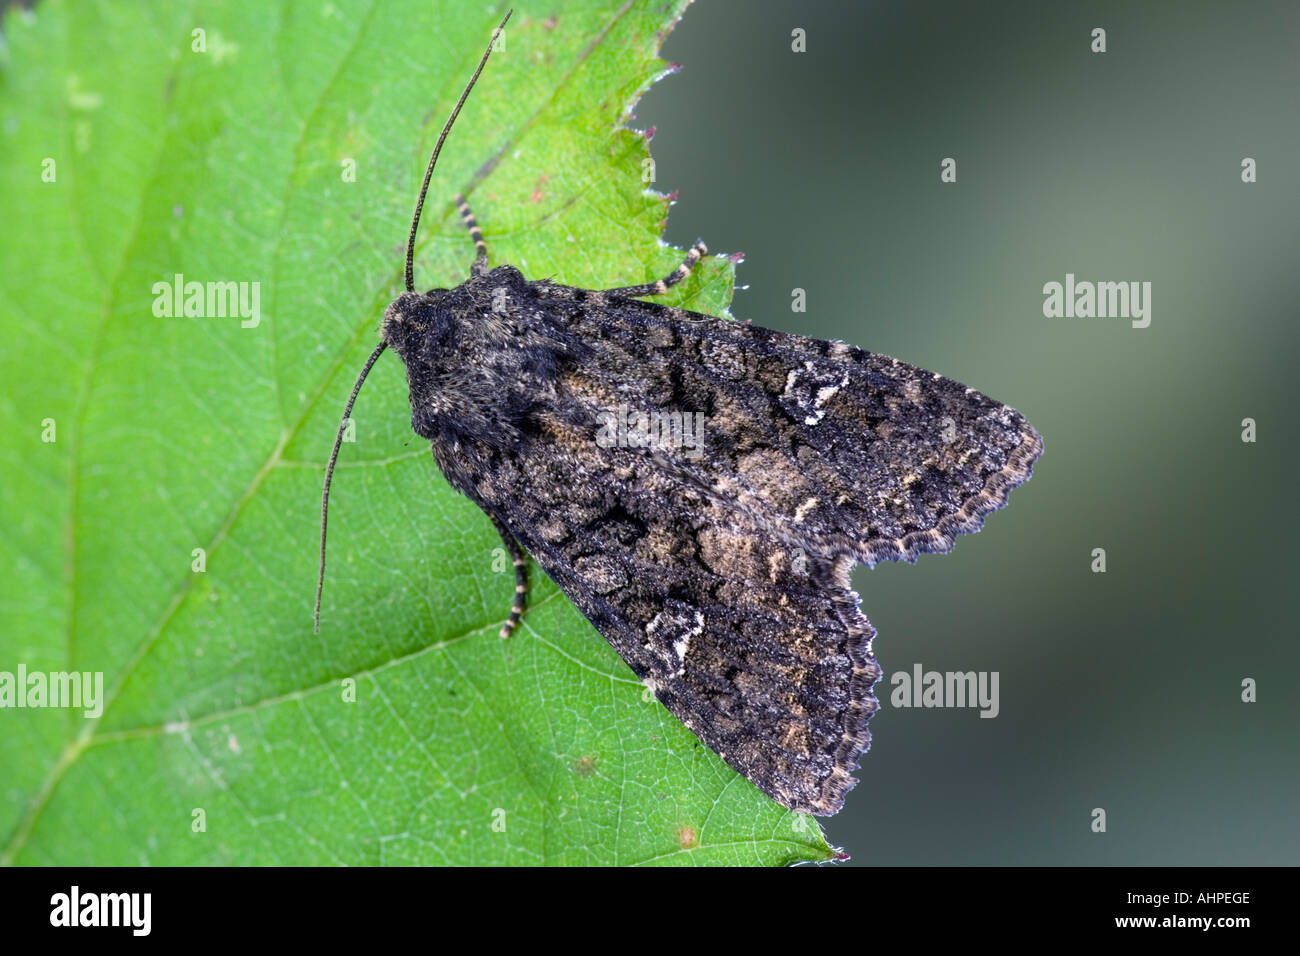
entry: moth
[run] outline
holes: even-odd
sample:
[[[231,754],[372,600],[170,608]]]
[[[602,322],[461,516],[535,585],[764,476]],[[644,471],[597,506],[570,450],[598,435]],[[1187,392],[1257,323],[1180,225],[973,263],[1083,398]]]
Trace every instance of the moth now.
[[[514,561],[517,596],[500,634],[508,638],[526,609],[528,552],[669,711],[737,771],[789,810],[822,815],[838,812],[869,739],[868,720],[878,706],[872,690],[881,673],[871,648],[875,633],[849,583],[853,566],[949,551],[959,533],[972,532],[1027,478],[1043,446],[1039,436],[1020,413],[946,377],[839,342],[809,338],[647,302],[684,280],[707,250],[698,242],[675,271],[657,282],[591,290],[527,278],[510,264],[490,267],[487,245],[464,196],[455,199],[476,250],[469,277],[455,288],[414,291],[413,246],[437,155],[491,52],[489,45],[436,142],[417,200],[406,251],[405,288],[383,315],[381,338],[352,389],[326,470],[322,501],[320,570],[315,609],[318,631],[329,490],[346,423],[366,374],[387,348],[405,362],[414,432],[426,439],[445,478],[489,515]]]

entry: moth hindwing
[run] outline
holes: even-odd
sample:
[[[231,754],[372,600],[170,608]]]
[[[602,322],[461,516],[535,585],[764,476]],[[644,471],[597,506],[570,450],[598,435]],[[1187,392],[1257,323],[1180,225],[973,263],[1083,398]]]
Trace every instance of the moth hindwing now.
[[[1043,442],[1020,413],[950,379],[846,344],[808,338],[642,301],[682,281],[707,249],[698,243],[675,272],[655,283],[595,291],[527,279],[511,265],[489,268],[486,244],[465,199],[456,199],[477,251],[469,278],[455,288],[414,293],[410,270],[415,224],[408,247],[407,289],[385,311],[381,342],[365,368],[390,346],[406,364],[414,431],[427,440],[447,481],[490,515],[516,562],[517,598],[501,634],[509,636],[525,607],[524,550],[531,555],[670,712],[759,789],[792,810],[826,815],[839,810],[869,736],[867,721],[878,706],[871,689],[881,674],[870,646],[875,633],[848,582],[853,565],[948,551],[958,533],[973,532],[1029,474]]]

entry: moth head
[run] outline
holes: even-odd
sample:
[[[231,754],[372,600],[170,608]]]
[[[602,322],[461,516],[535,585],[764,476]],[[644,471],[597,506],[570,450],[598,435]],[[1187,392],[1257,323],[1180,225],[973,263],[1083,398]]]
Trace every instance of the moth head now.
[[[445,290],[435,289],[426,294],[403,292],[387,308],[382,321],[381,332],[383,343],[397,351],[407,364],[418,355],[422,347],[427,348],[441,341],[451,323],[451,316],[441,301]]]

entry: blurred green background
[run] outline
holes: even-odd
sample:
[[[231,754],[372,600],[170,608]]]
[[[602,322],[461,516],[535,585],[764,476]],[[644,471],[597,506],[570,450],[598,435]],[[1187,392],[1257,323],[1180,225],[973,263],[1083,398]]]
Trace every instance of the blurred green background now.
[[[1299,227],[1300,6],[1293,3],[1021,4],[696,2],[662,52],[685,69],[655,86],[638,108],[636,126],[656,126],[657,189],[681,190],[665,238],[681,246],[701,235],[715,252],[745,251],[732,313],[763,325],[848,341],[957,378],[1024,412],[1047,443],[1033,478],[978,536],[961,538],[952,554],[856,575],[886,677],[920,662],[928,669],[1000,671],[1001,715],[990,721],[969,710],[892,710],[884,680],[873,742],[843,813],[825,822],[830,842],[849,846],[856,864],[1294,864],[1300,861],[1300,710],[1296,697],[1294,415]],[[1042,286],[1073,271],[1079,279],[1152,282],[1152,325],[1137,330],[1121,319],[1044,319]],[[1258,680],[1258,703],[1241,703],[1241,680]],[[1258,161],[1258,183],[1242,184],[1242,158]],[[957,183],[939,182],[944,157],[957,159]],[[1107,53],[1090,52],[1092,28],[1107,30]],[[1091,550],[1106,548],[1108,572],[1091,573]],[[791,289],[807,290],[807,313],[791,313]],[[1240,441],[1244,417],[1258,421],[1258,443]],[[1094,807],[1107,810],[1107,833],[1090,832]],[[793,28],[806,30],[807,53],[791,52]]]

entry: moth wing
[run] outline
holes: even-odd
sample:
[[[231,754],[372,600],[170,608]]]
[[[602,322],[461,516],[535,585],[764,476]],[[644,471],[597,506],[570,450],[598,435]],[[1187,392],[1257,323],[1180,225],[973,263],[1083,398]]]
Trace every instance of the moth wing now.
[[[536,282],[539,304],[575,338],[592,346],[560,371],[547,394],[530,396],[529,425],[514,442],[460,448],[458,461],[440,461],[446,474],[511,531],[673,714],[732,766],[789,809],[826,815],[839,810],[868,737],[867,720],[878,705],[870,690],[880,673],[871,650],[872,628],[859,610],[847,576],[856,560],[913,559],[922,551],[947,551],[957,533],[978,530],[986,513],[1004,505],[1009,489],[1026,480],[1043,443],[1021,414],[949,379],[842,343],[811,339],[615,296],[600,296],[599,309],[571,306],[599,294]],[[649,445],[599,433],[627,412],[677,415],[679,445]]]
[[[782,541],[681,479],[671,461],[643,450],[599,447],[588,434],[555,423],[541,444],[525,443],[522,452],[495,463],[500,479],[490,484],[514,492],[480,502],[502,521],[660,701],[704,743],[767,794],[791,810],[825,815],[837,812],[854,780],[850,775],[869,742],[867,721],[878,705],[871,691],[880,673],[870,648],[873,631],[848,583],[853,556],[805,552]],[[592,474],[610,474],[618,480],[593,484]]]
[[[576,381],[598,402],[602,381],[639,381],[637,400],[653,408],[706,411],[703,457],[694,470],[718,495],[740,503],[759,524],[792,530],[795,536],[820,542],[829,552],[848,551],[870,565],[882,560],[914,560],[922,552],[948,552],[958,534],[979,530],[987,514],[1003,506],[1011,489],[1027,480],[1044,444],[1021,413],[951,379],[844,343],[814,339],[631,299],[617,299],[596,319],[583,312],[569,320],[580,337],[602,343]]]

